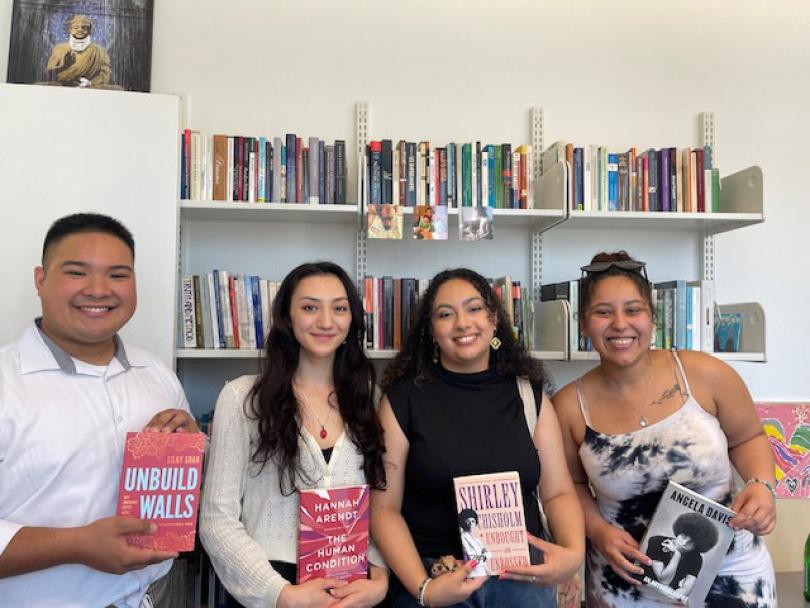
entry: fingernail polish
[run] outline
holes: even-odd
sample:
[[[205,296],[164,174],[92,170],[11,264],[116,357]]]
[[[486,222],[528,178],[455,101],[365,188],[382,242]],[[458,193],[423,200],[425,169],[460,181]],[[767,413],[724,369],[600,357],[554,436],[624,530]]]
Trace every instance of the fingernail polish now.
[[[470,563],[470,567],[473,568],[475,568],[478,564],[479,563],[478,560],[472,560]]]

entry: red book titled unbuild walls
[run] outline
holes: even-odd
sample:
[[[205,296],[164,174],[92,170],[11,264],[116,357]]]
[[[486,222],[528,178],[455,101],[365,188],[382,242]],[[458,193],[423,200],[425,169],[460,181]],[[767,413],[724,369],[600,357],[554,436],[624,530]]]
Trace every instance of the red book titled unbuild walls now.
[[[143,432],[127,434],[119,492],[117,512],[119,516],[135,517],[152,521],[157,527],[155,534],[133,535],[127,539],[130,544],[151,549],[167,551],[188,551],[194,548],[205,437],[203,433],[176,433]]]

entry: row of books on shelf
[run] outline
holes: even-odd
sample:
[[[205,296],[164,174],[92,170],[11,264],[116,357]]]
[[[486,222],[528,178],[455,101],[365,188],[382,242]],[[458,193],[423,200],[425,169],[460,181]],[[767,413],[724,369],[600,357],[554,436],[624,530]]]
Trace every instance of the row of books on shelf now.
[[[366,347],[370,350],[398,350],[403,346],[413,321],[417,300],[426,290],[429,283],[428,279],[402,278],[387,276],[379,277],[367,276],[363,279],[362,292],[366,325]],[[515,338],[529,348],[531,309],[530,297],[527,289],[509,277],[501,277],[491,281],[492,286],[504,309],[512,327]]]
[[[712,147],[648,149],[638,154],[634,147],[625,152],[611,152],[604,146],[579,146],[558,140],[543,152],[542,163],[544,171],[559,162],[567,161],[569,165],[569,198],[570,210],[589,211],[687,212],[718,212],[721,186],[719,170],[712,165]]]
[[[179,327],[183,328],[178,337],[178,348],[249,349],[264,348],[264,338],[270,326],[272,303],[280,283],[261,278],[255,275],[236,274],[221,270],[214,270],[203,275],[183,276],[181,282]]]
[[[214,270],[203,275],[182,276],[178,322],[182,330],[179,335],[177,348],[240,349],[263,349],[265,337],[270,328],[272,304],[281,283],[256,276],[219,270]],[[399,349],[408,333],[418,298],[428,287],[428,279],[365,276],[360,287],[366,318],[366,347],[374,350]],[[515,337],[529,347],[531,304],[527,288],[507,277],[501,277],[491,282],[502,303],[513,328]]]
[[[238,202],[262,202],[328,204],[346,204],[346,145],[344,140],[335,140],[331,145],[315,136],[306,140],[294,134],[286,134],[284,138],[278,137],[229,136],[220,134],[210,135],[186,128],[181,135],[181,187],[180,198],[186,200],[208,200]]]
[[[367,146],[364,167],[364,202],[371,204],[398,204],[402,206],[433,205],[446,205],[450,207],[484,207],[518,209],[532,208],[534,184],[532,145],[527,145],[467,143],[450,143],[439,147],[429,141],[415,142],[400,141],[395,144],[390,139],[374,140]]]

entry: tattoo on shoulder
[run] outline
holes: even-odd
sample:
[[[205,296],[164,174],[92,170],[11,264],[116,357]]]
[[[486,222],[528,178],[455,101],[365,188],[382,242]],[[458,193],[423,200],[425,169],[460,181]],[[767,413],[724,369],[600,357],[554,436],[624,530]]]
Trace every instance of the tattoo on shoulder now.
[[[652,402],[653,405],[658,405],[663,403],[674,396],[681,393],[680,385],[677,381],[673,386],[665,390],[660,397]]]

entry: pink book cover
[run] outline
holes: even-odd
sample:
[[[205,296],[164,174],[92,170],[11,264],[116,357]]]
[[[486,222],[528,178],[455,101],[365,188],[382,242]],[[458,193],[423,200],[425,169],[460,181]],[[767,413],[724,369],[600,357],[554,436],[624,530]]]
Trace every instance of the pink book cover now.
[[[518,566],[530,566],[529,550],[519,473],[508,472],[456,477],[454,482],[459,528],[465,560],[478,560],[478,564],[470,575],[474,577],[499,574],[503,570]]]
[[[153,534],[129,536],[128,542],[133,545],[163,551],[189,551],[194,549],[205,438],[204,433],[184,433],[139,432],[127,434],[118,498],[117,515],[149,520],[156,524],[158,530]]]
[[[297,563],[299,584],[315,578],[330,577],[350,581],[367,577],[368,569],[369,485],[356,485],[324,489],[300,490],[298,558]]]

